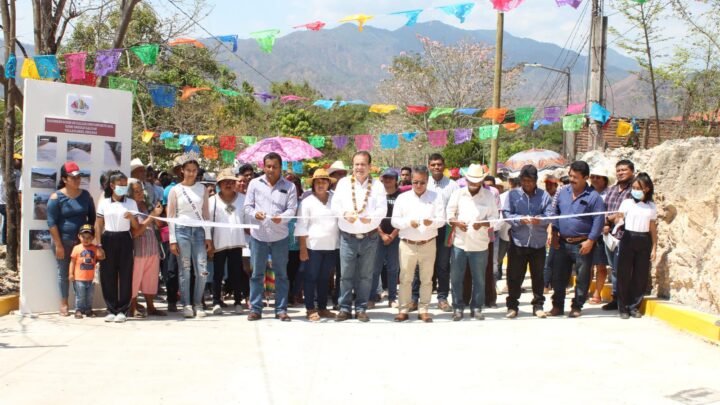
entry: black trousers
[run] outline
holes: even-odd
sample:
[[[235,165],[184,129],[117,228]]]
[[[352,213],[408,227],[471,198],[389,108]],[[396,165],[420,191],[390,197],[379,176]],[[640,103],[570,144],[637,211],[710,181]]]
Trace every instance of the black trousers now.
[[[295,302],[295,296],[299,293],[302,286],[302,279],[298,278],[300,272],[300,268],[301,262],[299,256],[299,251],[289,251],[288,254],[287,275],[289,282],[288,298],[289,302]]]
[[[105,259],[100,262],[100,278],[101,286],[108,312],[114,315],[121,314],[127,314],[130,304],[132,293],[133,262],[134,262],[132,237],[129,231],[123,232],[113,232],[105,231],[101,237],[102,246],[105,253]]]
[[[163,242],[163,246],[166,253],[166,256],[161,265],[162,276],[166,289],[168,303],[176,303],[178,299],[179,285],[178,261],[176,256],[170,252],[169,242]]]
[[[617,277],[618,291],[618,305],[619,311],[628,313],[639,310],[641,304],[645,293],[649,277],[651,263],[650,258],[652,247],[652,241],[649,233],[642,233],[625,231],[619,245]]]
[[[249,285],[249,279],[243,268],[242,253],[242,248],[235,248],[231,249],[226,249],[219,252],[215,252],[213,259],[214,270],[213,277],[213,305],[219,305],[222,301],[222,284],[225,266],[227,263],[228,277],[228,281],[234,296],[235,305],[240,305],[242,300],[242,293],[243,277],[245,280],[245,284]]]
[[[508,295],[506,299],[507,308],[518,311],[519,304],[518,300],[521,294],[521,289],[525,276],[528,264],[530,267],[533,297],[531,303],[533,307],[533,312],[543,309],[545,298],[543,294],[544,282],[545,248],[533,248],[516,246],[511,239],[508,254],[508,264],[507,273]]]

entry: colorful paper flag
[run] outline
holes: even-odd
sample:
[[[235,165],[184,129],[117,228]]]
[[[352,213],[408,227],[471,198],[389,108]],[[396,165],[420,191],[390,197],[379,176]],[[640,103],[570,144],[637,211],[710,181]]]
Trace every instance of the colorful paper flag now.
[[[429,119],[433,119],[439,116],[450,114],[456,109],[452,108],[447,108],[435,107],[431,112],[429,116]]]
[[[544,112],[544,120],[546,120],[550,122],[558,122],[560,121],[563,114],[562,113],[563,108],[559,106],[553,106],[549,107],[545,107]]]
[[[581,114],[577,114],[573,115],[568,115],[563,117],[562,119],[563,131],[579,131],[582,127],[585,116]]]
[[[187,100],[198,92],[201,91],[208,91],[212,89],[208,87],[193,87],[185,86],[187,87],[183,87],[180,99],[183,100]]]
[[[205,48],[205,45],[198,41],[198,40],[190,38],[178,38],[169,42],[168,43],[169,46],[188,45],[192,45],[198,48]]]
[[[525,127],[529,125],[535,110],[535,107],[522,107],[515,110],[515,122],[522,127]]]
[[[520,127],[521,126],[516,123],[507,123],[502,126],[507,130],[513,132],[520,128]]]
[[[6,61],[4,74],[6,79],[12,79],[16,78],[17,60],[15,54],[10,54],[7,61]]]
[[[371,135],[356,135],[355,138],[355,144],[356,148],[358,151],[363,150],[368,151],[372,150],[373,144],[373,136]]]
[[[174,137],[174,133],[173,133],[169,131],[165,131],[161,133],[159,139],[162,141],[169,139]]]
[[[233,53],[237,52],[238,48],[238,35],[226,35],[222,36],[217,36],[215,37],[218,41],[223,42],[230,43],[232,46],[232,51]]]
[[[356,14],[344,18],[338,21],[341,22],[346,22],[357,21],[358,25],[358,29],[361,33],[363,31],[363,27],[366,22],[374,18],[374,16],[362,14]]]
[[[156,63],[159,52],[159,44],[145,44],[131,47],[130,49],[141,61],[145,65],[155,65]]]
[[[39,80],[40,78],[36,65],[34,60],[30,58],[25,58],[21,70],[21,78],[28,79],[34,79]]]
[[[219,153],[218,155],[218,150],[216,147],[212,146],[204,146],[202,147],[203,153],[203,157],[207,159],[214,160],[218,159]]]
[[[175,86],[168,85],[155,83],[148,83],[147,87],[152,99],[153,103],[157,106],[163,108],[171,108],[175,106],[176,100],[176,90]]]
[[[369,111],[370,112],[381,114],[387,114],[399,108],[395,105],[379,104],[375,104],[370,106]]]
[[[54,80],[60,78],[60,70],[57,59],[56,55],[40,55],[34,57],[34,59],[40,78],[45,79]]]
[[[325,109],[330,109],[335,105],[336,101],[332,100],[318,100],[313,103],[313,106],[316,106],[321,107]]]
[[[417,132],[406,132],[401,134],[404,140],[408,142],[412,142],[416,137],[417,136]]]
[[[457,144],[461,144],[471,140],[472,136],[473,130],[469,128],[459,128],[454,130],[454,142],[457,146]]]
[[[462,108],[460,109],[455,109],[454,113],[459,114],[467,115],[470,116],[476,114],[481,109],[473,108]]]
[[[242,136],[242,138],[241,138],[243,142],[246,146],[251,146],[258,142],[257,141],[258,138],[255,136]]]
[[[97,78],[93,72],[86,71],[84,78],[66,77],[66,82],[70,84],[83,85],[92,87],[96,86]]]
[[[294,95],[287,95],[285,96],[281,96],[279,100],[283,103],[285,103],[297,101],[305,101],[309,100],[307,98]]]
[[[253,93],[253,95],[261,100],[261,102],[265,103],[271,100],[273,100],[277,98],[277,97],[271,94],[264,92],[257,92]]]
[[[447,140],[448,130],[436,130],[432,131],[428,131],[427,134],[428,140],[431,145],[435,147],[443,147],[447,145]]]
[[[154,136],[155,134],[155,132],[147,130],[144,130],[141,136],[143,142],[146,143],[150,142]]]
[[[184,146],[184,152],[187,153],[193,153],[198,155],[199,157],[200,152],[200,148],[198,144],[194,143],[192,143],[192,144]]]
[[[313,22],[296,26],[292,27],[295,29],[301,28],[305,28],[312,31],[318,31],[322,29],[327,24],[321,21],[316,21],[314,22]]]
[[[279,35],[280,31],[279,29],[270,29],[266,30],[258,31],[250,33],[251,37],[256,40],[261,50],[266,53],[271,53],[273,49],[276,39],[277,35]]]
[[[438,7],[436,8],[440,10],[449,15],[454,16],[461,22],[459,23],[464,23],[467,16],[472,10],[476,3],[465,3],[461,4],[451,5]]]
[[[633,126],[632,124],[622,120],[619,120],[617,125],[616,134],[616,135],[620,137],[624,137],[629,136],[632,132],[633,134]]]
[[[185,134],[179,134],[179,144],[183,146],[189,146],[193,143],[194,137],[193,135]]]
[[[406,21],[405,26],[414,26],[417,22],[419,16],[423,11],[423,9],[419,9],[415,10],[412,10],[402,11],[390,13],[390,15],[402,15],[406,17],[407,19],[407,23]]]
[[[493,5],[494,9],[501,12],[507,12],[512,10],[516,8],[521,4],[522,4],[524,0],[491,0]]]
[[[236,97],[241,95],[241,93],[237,91],[230,89],[225,89],[217,87],[213,87],[213,89],[223,95],[231,97]]]
[[[86,61],[87,53],[85,52],[65,54],[64,53],[63,58],[65,62],[66,76],[66,81],[69,83],[74,83],[81,80],[84,80],[86,75]]]
[[[338,105],[339,107],[343,107],[349,105],[367,105],[368,103],[362,100],[347,100],[345,101],[340,101]]]
[[[219,141],[220,149],[223,150],[227,150],[234,151],[234,150],[236,146],[236,137],[234,136],[220,136]]]
[[[324,147],[325,143],[325,137],[323,136],[310,136],[308,139],[308,143],[314,147],[316,148],[320,148]]]
[[[480,140],[497,139],[499,132],[499,125],[487,125],[479,128],[478,134]]]
[[[597,103],[592,103],[589,115],[590,118],[596,121],[598,121],[604,124],[608,121],[611,115],[610,111],[609,111],[599,104]]]
[[[566,114],[580,114],[582,113],[584,109],[586,104],[584,103],[579,103],[577,104],[571,104],[567,107]]]
[[[490,119],[495,123],[501,123],[504,121],[506,114],[508,110],[505,108],[489,108],[483,113],[482,118]]]
[[[108,85],[110,89],[114,89],[126,91],[133,93],[133,98],[136,94],[138,84],[139,83],[135,80],[114,76],[108,76]]]
[[[380,134],[380,141],[381,149],[399,149],[399,139],[397,134]]]
[[[555,0],[558,7],[566,5],[568,5],[576,9],[577,9],[580,4],[581,4],[582,0]]]
[[[94,74],[97,76],[105,76],[116,71],[123,49],[109,49],[107,50],[97,50],[95,57],[95,61]]]
[[[412,114],[423,114],[427,113],[430,109],[430,107],[426,106],[413,105],[409,105],[405,108],[407,109],[407,113]]]
[[[292,169],[293,173],[298,174],[303,174],[304,168],[303,162],[299,161],[295,161],[297,162],[292,162]]]
[[[222,158],[222,162],[225,164],[233,164],[235,160],[235,152],[232,150],[222,150],[221,153]]]
[[[334,146],[337,150],[341,150],[345,148],[347,146],[349,139],[347,136],[334,136],[333,135],[332,140]]]
[[[197,141],[203,141],[213,139],[215,138],[215,135],[203,134],[205,135],[197,135],[196,138]]]
[[[164,145],[166,149],[171,150],[181,150],[182,148],[177,138],[169,138],[165,140],[165,144]]]

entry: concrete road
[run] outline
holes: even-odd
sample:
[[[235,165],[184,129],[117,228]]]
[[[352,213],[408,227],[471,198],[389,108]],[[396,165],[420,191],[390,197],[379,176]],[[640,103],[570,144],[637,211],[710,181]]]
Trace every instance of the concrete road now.
[[[506,321],[503,307],[486,311],[487,320],[454,322],[434,309],[435,323],[422,324],[413,313],[409,324],[392,323],[394,312],[382,304],[370,312],[371,322],[364,324],[357,321],[308,323],[303,308],[292,309],[293,322],[285,323],[273,319],[269,309],[262,321],[248,322],[245,316],[227,315],[185,320],[177,316],[128,321],[124,324],[105,324],[101,318],[79,320],[48,315],[34,319],[11,316],[0,317],[0,404],[37,404],[53,402],[119,404],[201,404],[451,404],[456,402],[486,404],[706,404],[720,399],[720,347],[677,331],[652,318],[622,320],[593,306],[586,307],[582,318],[535,319],[529,315],[529,295],[523,295],[520,318]],[[683,396],[695,402],[682,401]]]

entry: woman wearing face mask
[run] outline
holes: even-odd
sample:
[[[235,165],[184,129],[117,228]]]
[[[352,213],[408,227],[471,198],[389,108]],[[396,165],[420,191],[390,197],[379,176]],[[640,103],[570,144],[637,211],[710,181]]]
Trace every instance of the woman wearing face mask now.
[[[657,210],[653,201],[654,187],[650,176],[646,173],[639,173],[632,185],[631,194],[632,198],[624,200],[620,206],[618,217],[623,219],[625,231],[619,245],[617,278],[618,286],[618,307],[621,319],[627,319],[631,316],[637,318],[642,316],[639,311],[647,285],[651,263],[656,258],[657,234]]]
[[[97,218],[95,224],[95,245],[104,249],[105,258],[100,265],[100,279],[102,291],[106,302],[108,314],[105,319],[106,322],[124,323],[130,307],[132,294],[133,260],[133,243],[131,231],[139,229],[140,225],[132,212],[137,212],[138,208],[136,202],[131,198],[127,197],[128,191],[128,178],[120,171],[112,171],[108,177],[108,186],[106,190],[106,198],[101,201],[97,210]]]

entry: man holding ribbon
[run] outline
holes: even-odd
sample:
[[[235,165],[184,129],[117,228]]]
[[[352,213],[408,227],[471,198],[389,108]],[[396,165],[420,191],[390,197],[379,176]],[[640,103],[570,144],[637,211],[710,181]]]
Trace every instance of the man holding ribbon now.
[[[355,292],[355,306],[356,318],[364,323],[370,320],[366,312],[370,292],[379,236],[377,229],[387,212],[386,194],[383,185],[377,180],[370,178],[371,156],[367,151],[357,151],[352,160],[352,176],[341,179],[337,184],[331,207],[333,212],[340,217],[338,224],[341,232],[340,243],[341,276],[340,297],[340,310],[335,321],[344,321],[350,318],[353,296]]]

